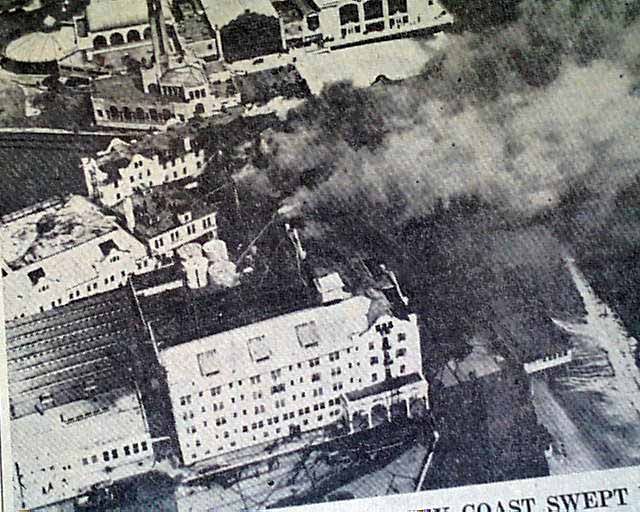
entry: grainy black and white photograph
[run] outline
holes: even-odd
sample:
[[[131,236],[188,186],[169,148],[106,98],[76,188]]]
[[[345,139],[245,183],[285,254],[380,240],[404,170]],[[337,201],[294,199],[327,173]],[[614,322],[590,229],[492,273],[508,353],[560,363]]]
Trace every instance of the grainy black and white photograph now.
[[[55,512],[243,512],[640,466],[640,0],[0,0],[0,256],[4,333],[0,352],[3,510]],[[607,508],[607,500],[578,495],[557,500],[554,512]],[[532,512],[526,500],[463,509],[467,512]]]

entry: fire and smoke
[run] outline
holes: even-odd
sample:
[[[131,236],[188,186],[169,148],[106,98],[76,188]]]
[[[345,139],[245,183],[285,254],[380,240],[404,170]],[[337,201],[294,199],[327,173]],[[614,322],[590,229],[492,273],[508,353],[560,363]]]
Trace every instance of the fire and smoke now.
[[[301,213],[315,227],[335,228],[337,224],[359,239],[391,239],[392,248],[417,263],[412,276],[435,307],[457,316],[467,315],[470,329],[477,331],[480,324],[494,331],[500,319],[515,313],[517,304],[535,316],[578,313],[578,301],[560,288],[570,286],[560,260],[565,239],[557,237],[575,223],[578,210],[581,223],[601,225],[609,219],[621,193],[637,182],[640,159],[640,102],[635,87],[640,65],[640,29],[627,12],[613,4],[607,9],[595,9],[601,2],[584,2],[582,10],[566,0],[551,3],[532,0],[521,3],[521,20],[487,33],[452,36],[450,46],[418,79],[357,90],[346,84],[335,84],[289,116],[286,130],[264,132],[260,145],[262,164],[272,188],[301,205]],[[445,299],[425,291],[426,284],[446,296],[462,295],[466,300]],[[437,280],[422,276],[438,272]]]

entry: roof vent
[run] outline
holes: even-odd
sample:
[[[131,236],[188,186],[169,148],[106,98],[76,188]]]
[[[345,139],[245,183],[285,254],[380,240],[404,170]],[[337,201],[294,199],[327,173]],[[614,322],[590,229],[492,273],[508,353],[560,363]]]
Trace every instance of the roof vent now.
[[[333,272],[326,275],[314,279],[314,283],[321,297],[323,304],[332,303],[351,297],[349,293],[344,290],[345,285],[340,275],[336,272]]]

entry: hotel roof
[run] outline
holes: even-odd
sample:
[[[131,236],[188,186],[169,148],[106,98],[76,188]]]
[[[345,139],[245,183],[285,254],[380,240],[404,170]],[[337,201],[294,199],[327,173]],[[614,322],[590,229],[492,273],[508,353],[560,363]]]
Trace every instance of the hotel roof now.
[[[370,324],[385,313],[400,318],[407,318],[408,308],[397,298],[397,292],[388,278],[375,271],[377,267],[356,257],[348,261],[317,257],[308,257],[300,270],[290,243],[276,236],[271,242],[258,247],[258,256],[249,263],[243,260],[239,266],[239,270],[248,265],[253,269],[250,273],[240,272],[240,284],[232,288],[221,289],[215,285],[193,290],[182,286],[161,293],[143,296],[144,289],[147,285],[139,280],[134,280],[134,287],[139,294],[139,301],[143,316],[152,326],[159,347],[168,347],[306,309],[314,308],[322,304],[321,297],[313,283],[314,278],[338,271],[345,285],[343,297],[350,295],[363,297],[371,303],[365,320]],[[169,281],[175,279],[175,270],[161,269],[156,274],[171,273],[165,280],[159,277],[152,283]]]
[[[355,339],[372,328],[367,317],[373,301],[366,296],[356,296],[338,303],[302,309],[223,332],[203,337],[190,342],[166,348],[160,352],[160,358],[166,370],[169,385],[183,383],[191,388],[191,382],[215,376],[216,380],[225,381],[245,378],[289,365],[293,361],[311,359],[325,353],[355,345]]]

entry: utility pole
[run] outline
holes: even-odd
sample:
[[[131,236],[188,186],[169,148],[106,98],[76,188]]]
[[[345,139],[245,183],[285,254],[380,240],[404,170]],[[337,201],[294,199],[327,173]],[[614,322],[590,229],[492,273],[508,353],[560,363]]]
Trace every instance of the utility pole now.
[[[222,150],[220,148],[218,151],[219,162],[220,161],[227,180],[229,184],[232,188],[234,197],[234,202],[236,213],[237,220],[240,224],[242,221],[242,217],[239,196],[237,188],[228,165],[227,164],[227,160]]]

